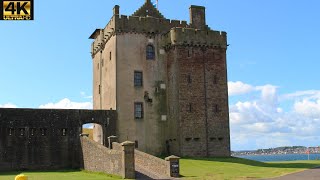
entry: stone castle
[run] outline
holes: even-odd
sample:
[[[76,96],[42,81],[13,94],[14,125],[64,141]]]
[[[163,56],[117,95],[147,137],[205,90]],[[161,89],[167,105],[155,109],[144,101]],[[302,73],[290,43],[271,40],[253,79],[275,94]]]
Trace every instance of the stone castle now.
[[[91,48],[93,64],[93,94],[94,110],[116,110],[118,115],[116,126],[116,134],[120,141],[130,140],[134,142],[137,149],[154,155],[167,154],[173,154],[181,156],[230,156],[230,144],[226,58],[227,40],[226,33],[212,30],[206,25],[205,8],[200,6],[190,6],[190,22],[166,19],[152,4],[150,0],[146,0],[145,4],[130,16],[119,15],[119,6],[115,6],[113,10],[113,16],[105,28],[95,30],[89,38],[94,39]],[[94,140],[103,144],[107,141],[103,137],[104,132],[102,125],[95,124],[94,129]]]
[[[151,4],[150,0],[146,0],[143,6],[131,16],[124,16],[119,14],[119,6],[114,6],[112,18],[104,29],[96,29],[90,37],[93,41],[91,49],[93,64],[93,110],[35,109],[0,108],[0,171],[31,170],[82,169],[120,175],[125,178],[138,178],[142,174],[157,179],[166,179],[179,176],[179,158],[171,155],[198,157],[219,156],[230,156],[230,146],[227,80],[226,53],[227,46],[226,33],[212,30],[206,25],[205,16],[205,8],[200,6],[190,6],[190,22],[165,19],[163,15]],[[82,134],[82,125],[89,123],[94,123],[94,142]],[[151,155],[168,155],[166,161]]]

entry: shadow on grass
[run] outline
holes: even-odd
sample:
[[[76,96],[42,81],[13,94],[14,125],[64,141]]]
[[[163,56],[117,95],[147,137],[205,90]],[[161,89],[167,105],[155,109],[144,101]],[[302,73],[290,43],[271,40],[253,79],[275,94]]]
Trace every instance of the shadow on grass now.
[[[278,163],[276,162],[268,163],[257,161],[246,159],[235,157],[217,158],[192,158],[186,157],[182,159],[192,160],[211,161],[216,162],[235,163],[253,166],[262,167],[281,168],[312,168],[319,167],[320,165],[320,160],[319,163],[308,163],[290,162],[284,162]]]

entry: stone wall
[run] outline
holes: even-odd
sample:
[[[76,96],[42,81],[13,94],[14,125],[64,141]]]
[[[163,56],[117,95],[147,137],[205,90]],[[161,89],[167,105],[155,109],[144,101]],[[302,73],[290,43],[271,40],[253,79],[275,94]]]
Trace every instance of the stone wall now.
[[[81,133],[83,124],[90,123],[100,123],[103,127],[105,140],[109,136],[115,134],[116,118],[117,116],[115,111],[85,110],[75,110],[43,109],[20,109],[0,108],[0,170],[2,171],[27,169],[34,170],[44,169],[48,170],[55,169],[61,169],[80,168],[82,157],[79,134]]]
[[[115,174],[121,176],[122,176],[123,171],[122,154],[122,150],[109,149],[94,141],[93,141],[86,137],[82,137],[81,140],[81,144],[83,155],[83,169],[90,171],[97,172],[102,172],[110,174]]]
[[[171,149],[175,149],[179,144],[179,155],[184,156],[230,156],[230,146],[228,106],[227,80],[226,61],[226,49],[221,47],[216,47],[204,46],[200,47],[195,45],[186,46],[182,45],[174,45],[168,49],[167,58],[169,66],[168,89],[169,96],[175,99],[169,99],[169,103],[179,102],[179,110],[171,110],[169,116],[172,117],[179,117],[174,120],[178,126],[179,133],[178,144],[171,143]],[[178,90],[178,96],[176,93]]]
[[[135,150],[135,165],[146,170],[150,171],[159,176],[162,176],[168,174],[168,168],[169,163],[166,163],[168,162],[164,160],[151,155],[140,151],[139,150]]]

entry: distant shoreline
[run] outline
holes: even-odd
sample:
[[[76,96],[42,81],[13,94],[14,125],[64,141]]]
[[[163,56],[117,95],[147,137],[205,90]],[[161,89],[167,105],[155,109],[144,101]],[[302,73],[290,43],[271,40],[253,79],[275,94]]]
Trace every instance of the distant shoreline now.
[[[295,146],[284,146],[286,147],[281,147],[265,149],[261,149],[248,151],[232,151],[231,154],[233,156],[238,156],[255,155],[274,155],[293,154],[319,154],[320,152],[320,148],[318,147],[313,147]]]

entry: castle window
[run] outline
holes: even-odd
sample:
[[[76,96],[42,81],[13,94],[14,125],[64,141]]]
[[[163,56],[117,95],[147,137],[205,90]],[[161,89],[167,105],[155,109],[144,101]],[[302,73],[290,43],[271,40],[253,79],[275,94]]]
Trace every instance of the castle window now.
[[[141,71],[134,71],[134,86],[137,87],[142,87],[143,83],[143,75]]]
[[[40,128],[41,136],[46,136],[47,133],[47,129],[44,128]]]
[[[66,136],[67,130],[68,129],[63,128],[61,131],[62,136]]]
[[[220,112],[219,111],[219,105],[217,104],[214,105],[214,110],[212,110],[216,113]]]
[[[155,52],[154,47],[153,45],[147,45],[146,50],[146,59],[149,60],[154,60],[155,56]]]
[[[9,128],[9,136],[15,135],[14,134],[14,129],[13,128]]]
[[[99,69],[99,62],[97,65],[97,69]]]
[[[189,103],[188,108],[188,112],[192,112],[192,105],[193,104]]]
[[[109,56],[109,60],[113,59],[112,58],[112,52],[110,50]]]
[[[98,93],[101,94],[101,85],[99,85],[98,89]]]
[[[36,131],[36,129],[35,128],[31,128],[30,131],[30,135],[33,136],[35,135]]]
[[[190,85],[192,81],[191,76],[192,75],[188,74],[187,79],[187,80]]]
[[[184,139],[187,141],[189,141],[193,138],[188,138],[190,137]]]
[[[19,134],[20,136],[24,136],[25,134],[25,128],[19,128]]]
[[[223,137],[219,137],[218,140],[221,141],[223,140]]]
[[[134,105],[134,113],[135,119],[142,119],[143,117],[143,103],[141,102],[135,102]]]

